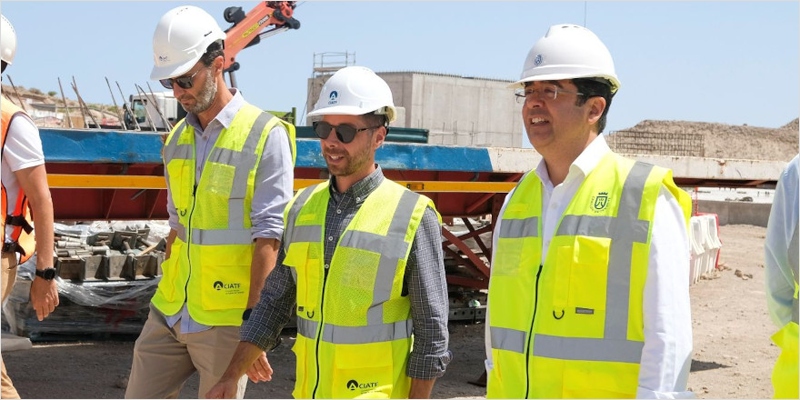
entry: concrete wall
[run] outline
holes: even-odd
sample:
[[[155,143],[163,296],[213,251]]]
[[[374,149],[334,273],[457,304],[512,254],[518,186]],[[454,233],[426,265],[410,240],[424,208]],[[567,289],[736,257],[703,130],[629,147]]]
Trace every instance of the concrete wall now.
[[[768,222],[771,204],[762,204],[746,202],[716,201],[712,201],[698,200],[698,211],[702,213],[717,213],[720,225],[737,224],[742,224],[766,227]]]
[[[385,73],[380,75],[387,81],[395,95],[395,104],[406,107],[406,127],[430,129],[429,143],[461,146],[498,147],[522,147],[522,135],[521,104],[516,103],[507,81],[469,78],[457,76],[417,73]]]

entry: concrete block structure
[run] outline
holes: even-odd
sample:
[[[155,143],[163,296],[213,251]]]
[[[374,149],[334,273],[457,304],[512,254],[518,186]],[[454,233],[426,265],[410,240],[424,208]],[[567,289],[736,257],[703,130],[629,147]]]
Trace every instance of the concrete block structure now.
[[[400,109],[398,120],[392,125],[399,127],[429,129],[429,144],[483,147],[522,147],[524,129],[522,125],[521,111],[522,105],[516,102],[512,90],[506,87],[512,82],[507,80],[476,78],[452,75],[417,72],[377,72],[389,85],[393,93],[395,105]],[[323,75],[309,80],[308,110],[312,109],[324,83],[330,75]]]

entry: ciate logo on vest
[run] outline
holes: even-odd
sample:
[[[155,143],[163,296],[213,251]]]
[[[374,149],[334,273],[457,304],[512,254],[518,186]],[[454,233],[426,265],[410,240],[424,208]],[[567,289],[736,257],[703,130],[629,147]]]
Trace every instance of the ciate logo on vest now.
[[[225,283],[221,281],[217,281],[213,283],[214,289],[218,291],[224,291],[224,293],[228,295],[233,294],[240,294],[244,292],[241,289],[241,283]]]
[[[357,389],[361,389],[362,393],[366,393],[370,389],[374,389],[378,387],[378,382],[363,383],[359,384],[355,379],[348,381],[346,385],[347,389],[351,391],[356,391]]]

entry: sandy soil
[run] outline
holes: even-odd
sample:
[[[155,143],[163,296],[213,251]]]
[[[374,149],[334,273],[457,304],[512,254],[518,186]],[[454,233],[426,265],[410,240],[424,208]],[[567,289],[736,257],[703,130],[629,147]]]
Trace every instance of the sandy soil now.
[[[751,226],[721,226],[721,236],[724,243],[720,262],[727,267],[709,279],[702,280],[691,288],[694,335],[694,353],[689,385],[699,398],[768,398],[772,396],[770,373],[779,351],[768,338],[777,329],[771,325],[766,308],[763,273],[763,244],[765,229]],[[134,336],[120,340],[61,343],[36,343],[32,350],[3,353],[9,373],[22,396],[28,398],[120,398],[124,396],[124,387],[130,365]],[[478,378],[483,370],[483,324],[451,323],[451,349],[455,355],[446,375],[436,383],[433,394],[434,398],[482,398],[486,389],[467,383]],[[283,344],[268,356],[276,372],[272,382],[248,385],[246,398],[290,398],[293,385],[294,357],[290,350],[295,332],[287,329],[283,336]],[[181,398],[196,398],[198,383],[196,375],[188,381],[181,393]],[[744,277],[752,273],[752,278],[744,279],[734,274],[739,269]]]

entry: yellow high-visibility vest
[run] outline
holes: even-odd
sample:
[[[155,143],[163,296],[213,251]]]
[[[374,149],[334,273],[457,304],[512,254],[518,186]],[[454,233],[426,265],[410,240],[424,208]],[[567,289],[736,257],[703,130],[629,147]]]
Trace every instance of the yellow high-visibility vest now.
[[[798,258],[798,226],[796,226],[789,247],[789,262],[792,268],[795,288],[793,299],[792,316],[790,321],[779,331],[771,337],[775,344],[782,349],[774,367],[772,375],[772,381],[774,389],[774,398],[787,399],[797,399],[800,391],[798,388],[800,383],[800,358],[799,343],[798,312],[798,266],[800,262]]]
[[[508,203],[502,219],[492,267],[488,299],[493,367],[488,376],[487,398],[633,398],[636,394],[640,361],[644,340],[642,307],[654,210],[661,186],[669,189],[684,210],[687,227],[691,208],[690,196],[675,185],[669,170],[624,158],[609,152],[587,176],[562,216],[542,266],[542,183],[534,173],[529,173],[519,184]]]
[[[170,177],[169,184],[173,201],[179,215],[179,228],[171,249],[170,258],[162,263],[163,275],[152,302],[164,314],[173,315],[179,312],[186,302],[191,317],[201,324],[215,326],[240,326],[250,290],[250,270],[255,243],[251,238],[250,214],[256,173],[269,132],[276,125],[283,124],[289,135],[293,158],[295,153],[295,130],[293,126],[246,103],[237,113],[228,128],[222,130],[207,158],[199,182],[195,182],[195,170],[196,166],[194,129],[184,121],[176,125],[165,142],[164,163]]]
[[[302,189],[286,208],[285,255],[284,264],[290,268],[296,285],[298,334],[293,349],[297,359],[295,388],[292,396],[296,398],[406,398],[411,387],[406,368],[413,340],[410,300],[401,294],[407,261],[415,234],[427,207],[435,209],[432,201],[387,179],[370,194],[341,235],[329,266],[324,264],[324,243],[334,237],[324,237],[327,206],[330,198],[328,182]]]

